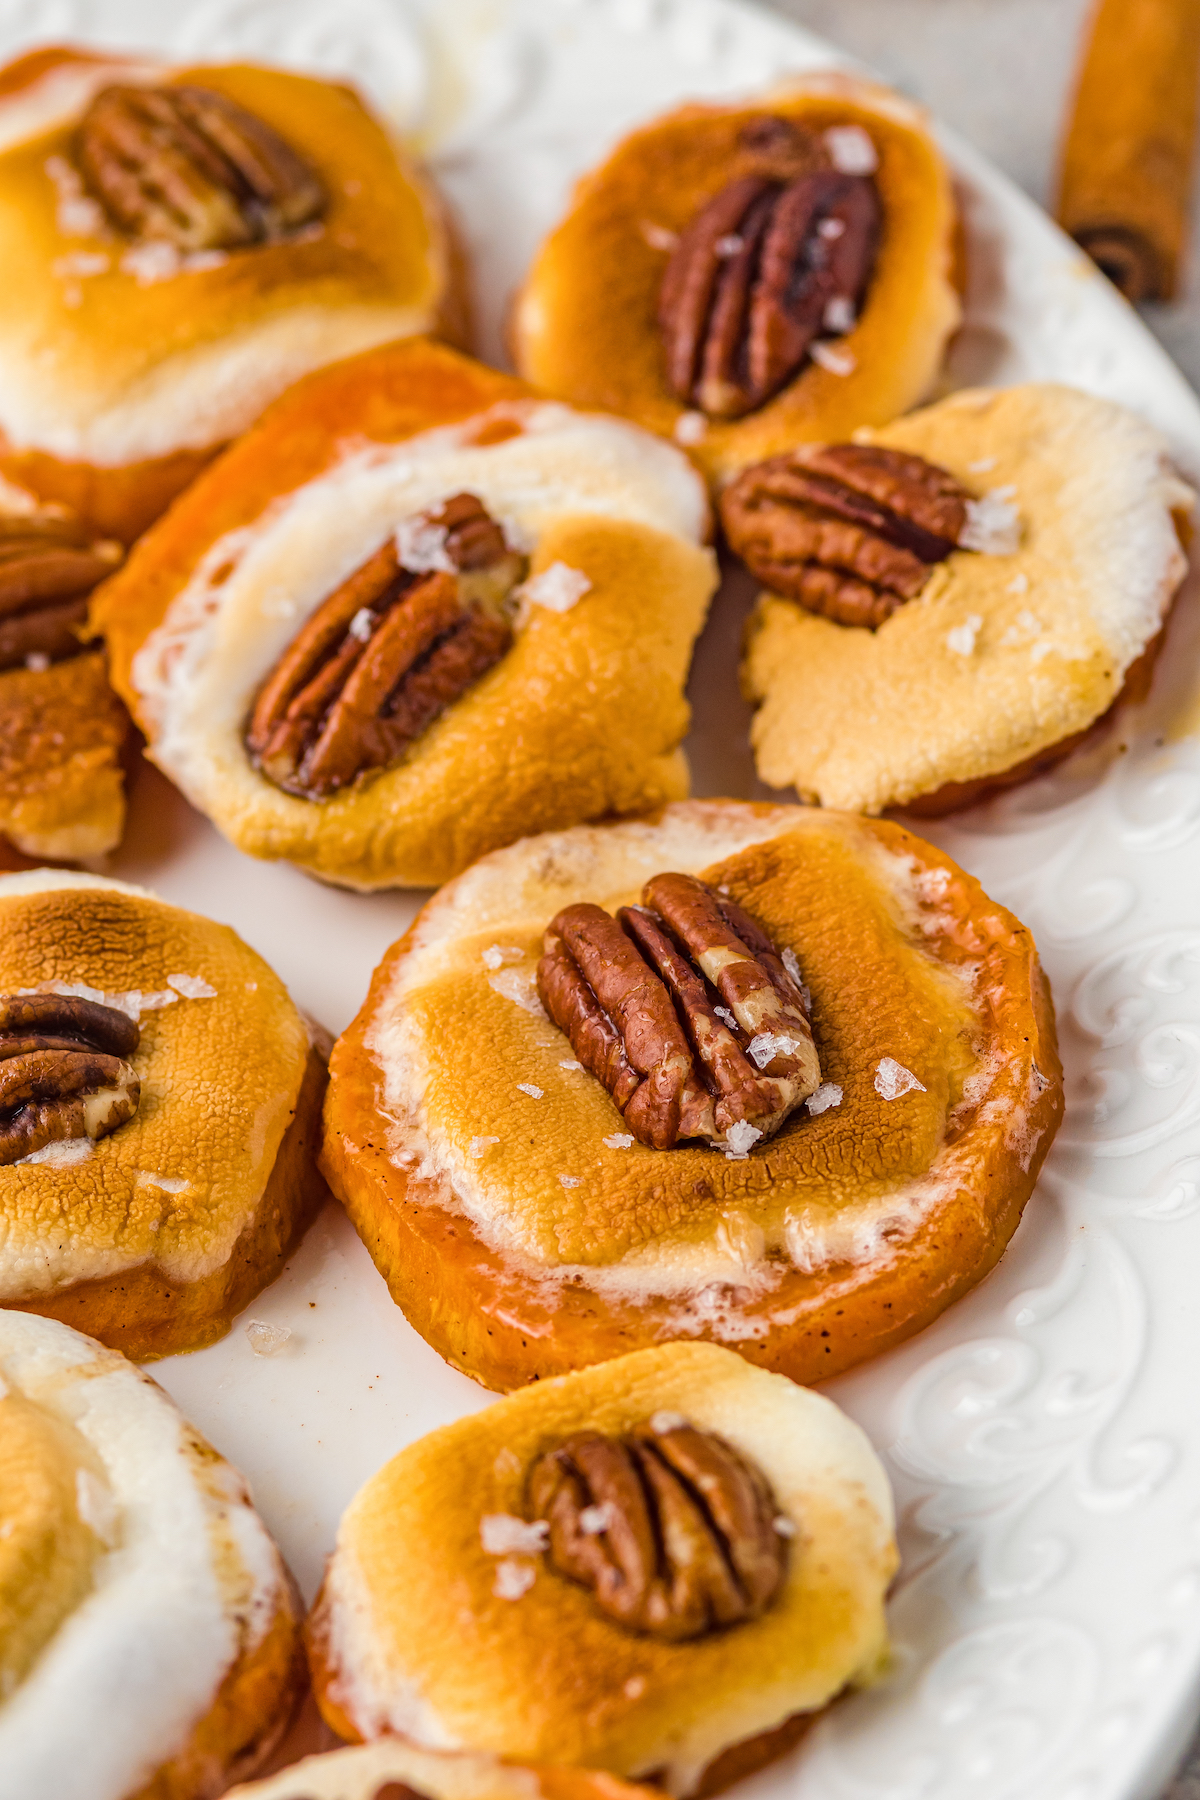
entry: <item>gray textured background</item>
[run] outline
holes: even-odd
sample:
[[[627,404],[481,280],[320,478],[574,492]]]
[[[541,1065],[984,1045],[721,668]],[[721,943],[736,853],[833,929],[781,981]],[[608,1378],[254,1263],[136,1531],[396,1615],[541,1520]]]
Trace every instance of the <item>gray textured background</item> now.
[[[1057,142],[1070,92],[1077,46],[1089,0],[759,0],[850,51],[895,86],[923,102],[977,146],[1039,202],[1052,205]],[[1144,309],[1144,317],[1196,387],[1200,385],[1200,184],[1197,180],[1192,245],[1180,299],[1172,305]],[[1182,1769],[1163,1800],[1200,1800],[1200,1732]]]

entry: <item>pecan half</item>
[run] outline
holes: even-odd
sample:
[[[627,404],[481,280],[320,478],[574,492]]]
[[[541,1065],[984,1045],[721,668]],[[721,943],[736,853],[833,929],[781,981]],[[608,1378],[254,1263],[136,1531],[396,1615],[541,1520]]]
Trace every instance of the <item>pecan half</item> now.
[[[77,521],[52,514],[0,517],[0,670],[23,665],[32,658],[34,667],[66,659],[82,651],[88,638],[86,624],[88,596],[97,583],[115,569],[123,556],[119,545],[105,541],[91,542]]]
[[[838,623],[876,628],[901,605],[921,592],[933,565],[951,555],[967,522],[970,493],[947,471],[914,454],[876,446],[839,444],[804,446],[747,468],[725,489],[718,504],[728,543],[765,585]]]
[[[671,1641],[687,1640],[761,1616],[779,1593],[787,1569],[787,1544],[775,1526],[779,1510],[766,1477],[719,1436],[671,1414],[657,1416],[621,1438],[583,1431],[541,1456],[531,1471],[527,1496],[534,1516],[549,1522],[549,1562],[559,1573],[589,1588],[601,1610],[625,1628]]]
[[[502,657],[511,644],[510,595],[523,573],[524,561],[509,549],[502,530],[473,494],[458,494],[436,510],[402,522],[396,533],[318,608],[284,654],[259,693],[244,739],[252,761],[274,784],[302,797],[319,800],[397,761],[424,730]]]
[[[787,120],[756,120],[758,150],[750,159],[751,172],[737,176],[700,209],[681,235],[666,268],[660,293],[659,314],[669,384],[679,399],[716,418],[736,418],[759,408],[797,374],[818,337],[840,336],[853,326],[873,270],[881,227],[881,207],[874,180],[825,167],[790,175],[783,171],[803,158]]]
[[[77,128],[76,155],[82,176],[115,228],[138,241],[166,241],[182,252],[234,249],[276,239],[316,219],[323,212],[327,198],[319,178],[271,126],[224,95],[199,86],[113,86],[99,92]]]
[[[615,919],[597,905],[585,902],[564,908],[547,927],[537,978],[539,995],[552,1020],[566,1034],[579,1061],[606,1087],[635,1137],[652,1148],[669,1149],[682,1139],[700,1138],[741,1151],[776,1131],[790,1113],[820,1085],[821,1075],[804,996],[768,936],[747,914],[690,875],[662,873],[645,886],[642,905],[622,908]]]
[[[83,1138],[97,1139],[113,1132],[135,1115],[140,1101],[140,1080],[128,1062],[140,1039],[139,1025],[124,1012],[81,998],[48,994],[0,996],[0,1165],[12,1164],[56,1141]]]

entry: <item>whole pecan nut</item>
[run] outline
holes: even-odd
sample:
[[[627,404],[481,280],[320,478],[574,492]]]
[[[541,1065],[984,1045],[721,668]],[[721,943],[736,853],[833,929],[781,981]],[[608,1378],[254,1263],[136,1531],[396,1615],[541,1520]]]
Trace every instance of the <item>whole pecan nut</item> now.
[[[881,227],[881,205],[873,179],[824,166],[789,175],[786,163],[796,164],[795,131],[786,120],[756,121],[763,156],[750,159],[761,166],[733,179],[700,209],[681,235],[667,265],[660,292],[659,314],[668,382],[679,399],[715,418],[738,418],[762,406],[798,373],[818,338],[843,336],[854,324],[874,267]],[[777,164],[780,141],[785,163]]]
[[[787,1571],[787,1544],[776,1525],[780,1512],[765,1475],[719,1436],[671,1414],[657,1416],[620,1438],[589,1430],[576,1434],[538,1458],[529,1477],[528,1502],[533,1514],[549,1523],[548,1561],[560,1574],[589,1588],[602,1612],[627,1629],[671,1641],[691,1639],[759,1617],[779,1594]]]
[[[12,1164],[57,1141],[84,1138],[97,1139],[113,1132],[135,1115],[140,1101],[140,1080],[128,1061],[140,1041],[139,1025],[124,1012],[79,997],[36,994],[0,996],[0,1165]]]
[[[198,86],[110,86],[95,97],[79,125],[75,150],[80,171],[114,227],[137,240],[166,242],[185,252],[239,248],[277,238],[319,218],[327,199],[320,179],[273,128],[223,94]]]
[[[524,569],[523,559],[509,549],[502,530],[475,495],[459,493],[433,512],[403,521],[396,534],[324,601],[293,641],[261,688],[246,733],[246,747],[255,766],[277,786],[305,798],[322,799],[396,762],[429,725],[502,657],[513,642],[509,599]]]
[[[642,905],[622,908],[615,919],[597,905],[583,902],[563,909],[548,926],[536,981],[543,1004],[585,1068],[605,1085],[635,1137],[658,1150],[695,1137],[742,1151],[771,1133],[820,1085],[821,1074],[803,992],[768,936],[743,910],[688,874],[661,874],[645,885]]]
[[[839,623],[874,629],[925,586],[931,567],[952,554],[967,523],[973,496],[949,472],[915,454],[878,446],[838,444],[804,446],[747,468],[724,490],[718,505],[729,544],[764,585]]]
[[[0,670],[21,666],[42,667],[78,654],[87,643],[88,594],[122,560],[121,546],[107,541],[91,541],[77,520],[52,513],[0,517]]]

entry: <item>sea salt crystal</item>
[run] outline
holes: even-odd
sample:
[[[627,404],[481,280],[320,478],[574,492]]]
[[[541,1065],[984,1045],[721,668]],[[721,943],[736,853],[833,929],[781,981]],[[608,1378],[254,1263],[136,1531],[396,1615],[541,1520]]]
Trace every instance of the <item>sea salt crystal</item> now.
[[[685,446],[699,444],[704,438],[707,431],[707,421],[704,414],[697,411],[688,411],[680,415],[673,429],[673,437],[677,444]]]
[[[284,1347],[292,1334],[290,1328],[270,1324],[260,1320],[250,1320],[245,1327],[245,1333],[251,1349],[256,1356],[269,1357],[277,1355]]]
[[[654,250],[668,254],[675,249],[679,240],[678,233],[653,221],[642,220],[639,228],[644,241]]]
[[[547,1548],[550,1536],[550,1525],[545,1519],[529,1522],[517,1516],[505,1513],[483,1515],[480,1522],[480,1541],[485,1552],[490,1555],[505,1556],[512,1554],[539,1554]]]
[[[835,168],[841,173],[853,175],[870,175],[878,169],[879,159],[875,144],[865,129],[856,125],[833,126],[824,132],[824,140]]]
[[[946,642],[951,651],[966,657],[973,654],[979,632],[982,628],[983,622],[982,615],[970,614],[967,619],[947,633]]]
[[[858,365],[856,359],[850,352],[818,339],[810,347],[810,355],[813,361],[832,374],[844,377],[850,375]]]
[[[1018,572],[1007,585],[1006,591],[1016,595],[1024,595],[1029,589],[1029,577],[1023,572]]]
[[[532,1015],[545,1018],[546,1014],[536,990],[536,979],[533,972],[514,969],[506,969],[488,978],[488,984],[496,992]]]
[[[794,982],[799,986],[803,986],[801,969],[797,955],[792,948],[788,947],[782,951],[782,961],[785,969]]]
[[[837,294],[828,302],[824,310],[822,322],[825,330],[835,333],[847,333],[853,329],[857,321],[857,314],[853,303],[849,297]]]
[[[727,234],[716,240],[714,249],[718,257],[728,259],[737,255],[745,246],[745,240],[739,235],[735,233]]]
[[[608,1530],[613,1522],[615,1515],[614,1509],[610,1503],[605,1502],[582,1509],[579,1515],[579,1526],[585,1535],[598,1535]]]
[[[633,1146],[635,1139],[632,1134],[620,1133],[614,1133],[602,1139],[602,1143],[607,1147],[613,1149],[627,1149]]]
[[[216,997],[217,990],[201,978],[184,973],[167,975],[167,985],[179,994],[188,999],[204,999]]]
[[[992,490],[980,499],[966,501],[966,523],[958,537],[959,547],[985,554],[1012,555],[1020,546],[1021,526],[1018,510],[1010,501],[1017,488],[1010,486]]]
[[[726,1157],[730,1160],[743,1160],[747,1158],[753,1145],[762,1138],[763,1132],[745,1120],[739,1120],[732,1125],[726,1134]]]
[[[824,240],[833,241],[844,235],[846,228],[845,220],[834,217],[829,217],[822,220],[817,226],[817,235]]]
[[[476,1136],[469,1139],[468,1152],[471,1157],[477,1159],[483,1156],[489,1147],[502,1141],[498,1136]]]
[[[539,1099],[543,1096],[543,1090],[534,1084],[530,1083],[517,1083],[518,1089],[532,1098]]]
[[[419,515],[399,522],[394,535],[398,559],[402,567],[413,573],[442,572],[456,575],[457,567],[446,551],[447,528]]]
[[[147,286],[176,277],[184,264],[177,247],[167,242],[156,239],[127,248],[120,260],[121,272],[133,275],[139,286]]]
[[[539,574],[525,582],[521,591],[526,598],[551,611],[564,613],[572,608],[592,587],[590,579],[581,571],[573,568],[561,561],[555,561]]]
[[[568,1071],[582,1071],[583,1066],[579,1061],[572,1059],[560,1061],[558,1066],[562,1069]]]
[[[566,1189],[571,1189],[576,1188],[583,1184],[581,1178],[574,1177],[560,1173],[558,1178],[561,1185]]]
[[[375,615],[369,607],[364,606],[359,609],[352,618],[348,627],[348,634],[365,645],[370,639],[375,621]]]
[[[628,1679],[623,1685],[623,1695],[630,1700],[637,1700],[644,1694],[646,1687],[645,1677],[636,1676]]]
[[[927,1091],[925,1087],[913,1073],[891,1057],[884,1057],[877,1066],[874,1079],[874,1090],[887,1101],[894,1100],[912,1091]]]
[[[761,1071],[778,1055],[792,1056],[804,1048],[798,1039],[785,1035],[763,1032],[756,1035],[747,1046],[747,1053]]]
[[[493,944],[482,952],[481,959],[488,970],[497,970],[513,963],[523,961],[526,953],[520,947],[509,945]]]
[[[737,1030],[737,1019],[730,1009],[716,1005],[714,1010],[717,1017],[731,1030]]]
[[[79,1517],[107,1547],[116,1541],[119,1516],[119,1509],[111,1489],[90,1470],[79,1468],[76,1472],[76,1501]]]
[[[531,1564],[506,1559],[497,1565],[492,1591],[496,1597],[510,1601],[517,1601],[530,1589],[536,1578],[536,1571]]]
[[[833,1083],[822,1083],[805,1102],[809,1114],[815,1116],[840,1105],[843,1098],[843,1090],[840,1085]]]
[[[93,1142],[88,1136],[54,1141],[40,1149],[18,1160],[14,1166],[37,1164],[68,1167],[88,1159],[93,1153]]]
[[[50,658],[46,653],[38,652],[31,652],[24,658],[24,665],[30,672],[45,672],[50,666]]]
[[[783,1515],[777,1515],[773,1521],[773,1527],[776,1533],[782,1537],[791,1538],[796,1535],[796,1527],[792,1520]]]
[[[972,473],[985,473],[990,471],[995,467],[997,458],[993,457],[986,457],[972,462],[967,465],[968,471]]]
[[[651,1430],[658,1435],[665,1434],[684,1427],[688,1422],[684,1414],[670,1410],[662,1409],[654,1413],[649,1420]]]
[[[44,162],[44,171],[54,186],[57,197],[57,222],[60,232],[65,236],[98,236],[106,233],[107,223],[100,204],[86,194],[81,176],[66,158],[52,155]]]

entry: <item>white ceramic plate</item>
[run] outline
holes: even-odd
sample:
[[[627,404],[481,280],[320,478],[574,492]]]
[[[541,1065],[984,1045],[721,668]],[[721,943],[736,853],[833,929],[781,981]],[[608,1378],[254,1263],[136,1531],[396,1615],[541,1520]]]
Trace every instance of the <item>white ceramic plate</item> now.
[[[1177,610],[1151,706],[1105,748],[1005,800],[936,829],[937,840],[1033,928],[1058,1001],[1069,1094],[1067,1118],[1025,1219],[999,1271],[918,1340],[832,1387],[884,1454],[899,1497],[903,1568],[892,1605],[897,1667],[886,1685],[835,1710],[803,1750],[740,1790],[761,1800],[1121,1800],[1157,1792],[1192,1725],[1200,1679],[1200,965],[1200,746],[1185,734],[1200,632],[1194,595]],[[0,0],[0,53],[55,36],[211,58],[250,55],[350,77],[422,143],[461,213],[477,273],[484,353],[499,357],[506,299],[573,181],[630,125],[686,97],[755,91],[782,73],[833,62],[834,52],[791,26],[728,0],[180,0]],[[410,1331],[341,1214],[331,1206],[250,1316],[291,1330],[284,1349],[268,1360],[252,1353],[242,1319],[221,1345],[154,1370],[194,1420],[251,1478],[259,1505],[307,1593],[313,1592],[345,1502],[384,1458],[429,1429],[487,1402]],[[949,140],[968,224],[972,287],[948,385],[1054,377],[1133,405],[1168,431],[1185,471],[1200,475],[1200,406],[1133,315],[1030,204],[959,141]],[[111,872],[234,925],[284,976],[297,1000],[336,1031],[352,1017],[380,954],[411,920],[419,896],[351,897],[236,854],[149,769],[134,792],[131,833]],[[734,665],[747,587],[724,588],[696,658],[692,755],[697,792],[756,795]]]

